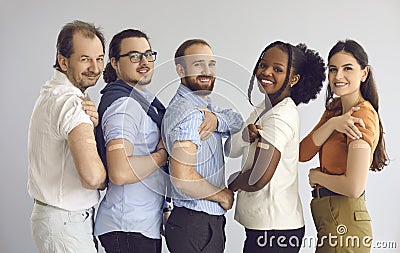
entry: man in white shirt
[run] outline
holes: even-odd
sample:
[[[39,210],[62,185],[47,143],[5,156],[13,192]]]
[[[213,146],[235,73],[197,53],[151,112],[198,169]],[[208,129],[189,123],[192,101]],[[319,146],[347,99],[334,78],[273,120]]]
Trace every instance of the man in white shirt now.
[[[31,224],[33,238],[40,252],[97,252],[93,237],[93,208],[98,202],[100,197],[99,190],[105,187],[106,172],[97,151],[93,128],[98,124],[98,116],[92,102],[83,100],[86,96],[85,92],[88,87],[94,86],[101,75],[104,67],[104,35],[92,24],[79,21],[74,21],[65,25],[59,34],[57,42],[57,53],[54,76],[42,86],[40,95],[35,104],[31,118],[28,137],[28,157],[29,163],[28,190],[35,202],[32,213]]]

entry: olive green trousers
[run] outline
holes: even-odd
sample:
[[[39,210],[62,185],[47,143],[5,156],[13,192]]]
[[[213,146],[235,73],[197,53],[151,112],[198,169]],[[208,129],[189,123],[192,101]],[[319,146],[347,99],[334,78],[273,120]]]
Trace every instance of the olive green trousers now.
[[[311,202],[311,209],[314,222],[318,233],[317,235],[318,239],[316,251],[318,253],[369,253],[372,245],[372,236],[371,219],[366,208],[365,201],[365,194],[358,198],[352,198],[345,196],[328,196],[320,198],[314,198]]]

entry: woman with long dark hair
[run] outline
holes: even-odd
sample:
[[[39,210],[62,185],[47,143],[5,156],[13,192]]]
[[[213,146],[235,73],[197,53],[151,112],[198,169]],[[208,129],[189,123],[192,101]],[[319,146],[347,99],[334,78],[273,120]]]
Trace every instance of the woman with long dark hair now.
[[[318,234],[318,243],[316,252],[370,252],[372,233],[370,218],[365,203],[365,190],[369,170],[380,171],[388,162],[383,134],[382,124],[379,115],[378,95],[375,83],[365,50],[354,40],[339,41],[330,51],[328,58],[328,74],[329,84],[327,90],[326,109],[320,121],[308,135],[300,143],[300,161],[304,162],[311,159],[318,153],[320,160],[320,167],[311,169],[309,173],[309,183],[313,187],[311,207],[313,218]],[[334,238],[333,244],[329,238]]]

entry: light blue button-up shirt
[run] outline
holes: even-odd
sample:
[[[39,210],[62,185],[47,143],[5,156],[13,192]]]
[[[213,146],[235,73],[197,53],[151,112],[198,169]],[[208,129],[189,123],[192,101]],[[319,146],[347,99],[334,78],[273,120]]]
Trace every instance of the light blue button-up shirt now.
[[[132,184],[127,184],[119,186],[115,185],[110,181],[105,196],[100,205],[96,219],[94,231],[95,235],[101,235],[113,231],[138,232],[149,238],[160,239],[160,229],[162,218],[162,209],[164,201],[165,183],[166,175],[159,169],[140,182]],[[129,97],[122,97],[112,103],[105,112],[101,123],[106,144],[111,140],[122,138],[127,140],[133,144],[134,148],[133,155],[137,156],[148,155],[155,151],[160,138],[160,132],[157,126],[146,113],[137,101]],[[136,89],[151,103],[155,96],[148,91],[144,92]]]
[[[211,105],[211,99],[206,100],[197,95],[181,83],[176,94],[171,101],[164,116],[162,127],[162,133],[164,142],[169,153],[171,153],[172,147],[174,142],[187,140],[192,142],[197,145],[197,153],[195,170],[212,185],[219,188],[225,184],[225,172],[222,141],[222,137],[227,137],[231,134],[238,132],[241,128],[243,121],[242,117],[231,109],[222,109]],[[194,210],[205,212],[212,215],[224,215],[226,211],[221,207],[219,203],[202,199],[193,199],[172,185],[172,194],[174,201],[174,206],[183,207]],[[218,129],[206,140],[201,140],[198,129],[204,119],[204,114],[197,106],[206,107],[216,115],[218,120]]]

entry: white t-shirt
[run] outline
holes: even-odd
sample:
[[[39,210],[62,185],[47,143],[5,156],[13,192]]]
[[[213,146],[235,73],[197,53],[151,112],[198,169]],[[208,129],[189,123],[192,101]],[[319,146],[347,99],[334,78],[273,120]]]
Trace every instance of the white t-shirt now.
[[[275,230],[296,229],[304,226],[303,212],[298,190],[298,167],[299,145],[299,116],[296,105],[291,98],[286,98],[260,117],[256,124],[262,125],[263,129],[260,131],[260,135],[277,149],[281,152],[281,159],[271,180],[263,189],[255,192],[247,192],[239,190],[236,203],[235,218],[238,222],[247,228],[258,230]],[[257,140],[250,145],[242,140],[242,136],[241,131],[232,137],[231,144],[232,153],[242,152],[242,172],[250,169],[253,163]],[[254,124],[258,116],[265,108],[263,101],[261,104],[257,106],[256,112],[251,113],[244,127],[251,123]]]
[[[28,140],[28,160],[29,164],[28,187],[28,192],[33,198],[59,208],[71,211],[83,210],[92,207],[98,203],[100,195],[98,191],[84,188],[81,183],[78,173],[68,146],[68,134],[77,126],[83,123],[93,125],[88,115],[83,111],[80,98],[85,96],[80,90],[71,83],[63,73],[56,71],[53,78],[44,84],[41,90],[40,95],[35,104],[29,127]]]

